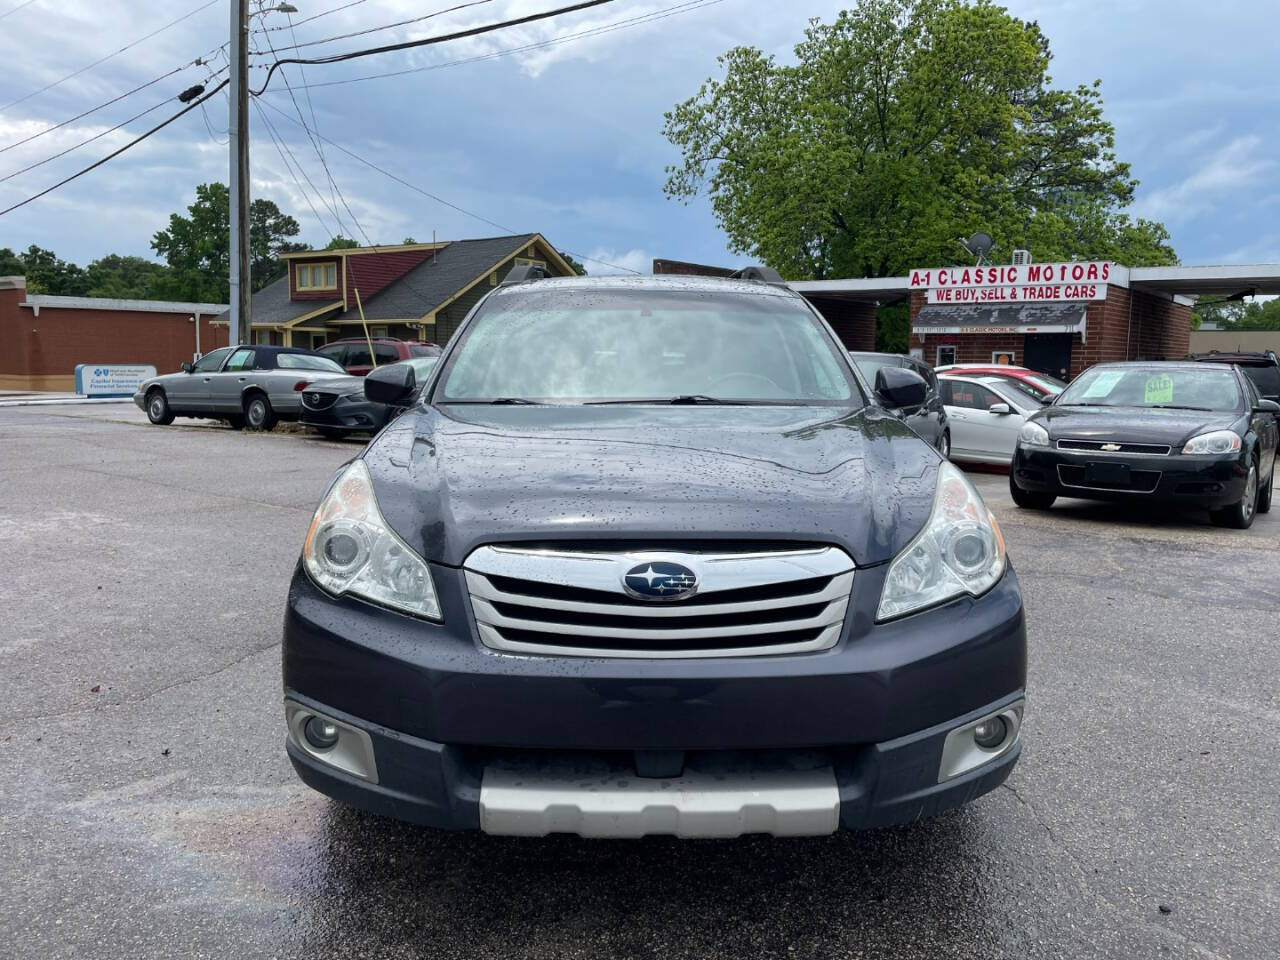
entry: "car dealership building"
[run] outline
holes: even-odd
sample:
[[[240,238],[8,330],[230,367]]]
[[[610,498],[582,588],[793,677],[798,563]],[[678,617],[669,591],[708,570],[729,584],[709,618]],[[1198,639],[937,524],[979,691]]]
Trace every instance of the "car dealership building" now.
[[[902,277],[807,281],[790,283],[822,312],[849,349],[874,350],[877,305],[908,301],[911,325],[910,352],[932,364],[1001,362],[1022,365],[1068,379],[1094,363],[1143,359],[1181,359],[1190,352],[1191,310],[1197,296],[1244,296],[1280,294],[1280,265],[1130,268],[1113,262],[1027,263],[965,267],[920,267]]]

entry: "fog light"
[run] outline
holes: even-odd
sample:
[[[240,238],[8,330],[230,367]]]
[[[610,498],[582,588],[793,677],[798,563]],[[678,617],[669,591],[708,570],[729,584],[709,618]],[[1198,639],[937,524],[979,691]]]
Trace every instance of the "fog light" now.
[[[337,725],[319,717],[313,716],[306,721],[303,731],[305,738],[311,746],[319,750],[326,750],[331,748],[337,743],[339,738]]]
[[[985,749],[996,749],[1003,743],[1008,734],[1008,724],[1002,716],[996,716],[983,721],[973,728],[973,736],[976,744]]]

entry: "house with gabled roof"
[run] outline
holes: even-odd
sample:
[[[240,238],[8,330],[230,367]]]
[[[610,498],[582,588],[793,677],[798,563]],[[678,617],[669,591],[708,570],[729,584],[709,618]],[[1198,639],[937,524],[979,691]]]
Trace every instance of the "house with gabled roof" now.
[[[361,312],[372,336],[446,343],[468,311],[514,267],[533,264],[545,267],[553,275],[574,276],[574,268],[539,233],[481,239],[297,252],[281,255],[289,267],[285,276],[254,294],[252,304],[252,327],[254,342],[312,347],[344,337],[365,335]]]

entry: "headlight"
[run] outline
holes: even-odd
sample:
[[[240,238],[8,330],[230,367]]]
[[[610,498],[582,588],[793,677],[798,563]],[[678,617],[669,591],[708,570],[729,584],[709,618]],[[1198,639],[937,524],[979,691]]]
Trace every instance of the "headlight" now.
[[[1018,439],[1021,444],[1036,446],[1049,446],[1049,435],[1046,429],[1038,423],[1030,420],[1025,422],[1020,430]]]
[[[1181,452],[1185,454],[1214,455],[1239,452],[1242,445],[1242,438],[1232,430],[1219,430],[1197,436],[1188,441]]]
[[[940,465],[934,503],[930,517],[923,529],[890,564],[877,613],[877,622],[884,622],[964,594],[978,596],[990,589],[999,579],[1005,568],[1005,546],[997,523],[977,492],[959,469],[945,461]]]
[[[329,593],[340,596],[348,593],[403,612],[435,620],[442,618],[427,563],[390,529],[380,513],[368,471],[362,460],[356,460],[345,470],[317,509],[303,548],[304,566],[316,584]]]

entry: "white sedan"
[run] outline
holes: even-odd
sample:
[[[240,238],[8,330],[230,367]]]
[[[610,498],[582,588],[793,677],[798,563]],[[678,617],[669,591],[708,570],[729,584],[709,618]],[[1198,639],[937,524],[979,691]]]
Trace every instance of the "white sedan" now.
[[[951,459],[955,461],[1002,465],[1006,466],[1011,462],[1020,430],[1026,419],[1044,406],[1001,378],[991,376],[945,373],[938,376],[939,390],[946,410],[951,436]]]

